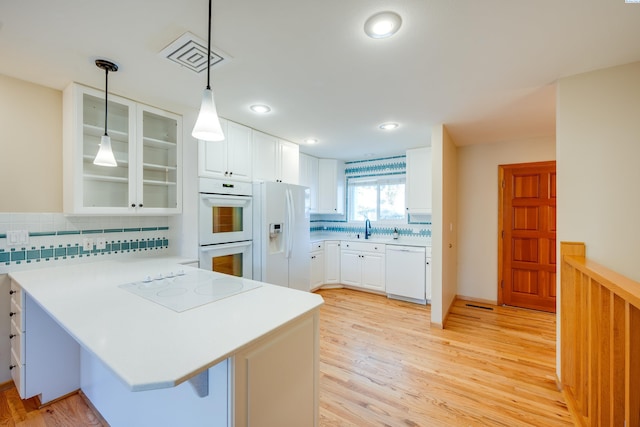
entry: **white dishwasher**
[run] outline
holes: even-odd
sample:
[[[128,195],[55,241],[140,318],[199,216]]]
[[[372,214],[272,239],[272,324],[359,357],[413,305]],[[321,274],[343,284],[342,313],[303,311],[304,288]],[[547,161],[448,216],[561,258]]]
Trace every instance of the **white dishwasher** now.
[[[426,304],[427,300],[425,274],[427,269],[425,268],[426,260],[425,247],[391,245],[386,244],[386,290],[389,298],[393,298],[422,304]]]

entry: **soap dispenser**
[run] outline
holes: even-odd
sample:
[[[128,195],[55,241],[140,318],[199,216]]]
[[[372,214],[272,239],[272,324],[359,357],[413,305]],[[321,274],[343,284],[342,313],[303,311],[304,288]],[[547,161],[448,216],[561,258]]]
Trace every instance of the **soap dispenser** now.
[[[393,239],[396,240],[398,239],[399,235],[397,228],[394,228],[393,235]]]

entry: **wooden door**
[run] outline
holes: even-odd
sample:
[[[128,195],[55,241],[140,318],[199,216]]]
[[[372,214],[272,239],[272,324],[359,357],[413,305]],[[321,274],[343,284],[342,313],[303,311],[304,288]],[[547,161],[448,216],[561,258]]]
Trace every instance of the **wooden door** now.
[[[499,253],[500,265],[499,302],[509,305],[552,312],[556,312],[556,168],[555,161],[500,166],[500,219]]]

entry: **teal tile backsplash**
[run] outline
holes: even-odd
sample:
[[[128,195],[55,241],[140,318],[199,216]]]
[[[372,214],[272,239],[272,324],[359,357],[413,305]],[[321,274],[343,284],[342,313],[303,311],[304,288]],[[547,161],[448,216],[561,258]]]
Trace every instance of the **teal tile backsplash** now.
[[[167,217],[70,217],[55,213],[36,214],[32,213],[0,213],[0,274],[15,267],[25,267],[29,265],[54,264],[61,261],[70,262],[84,260],[99,256],[136,254],[146,251],[164,251],[169,249],[169,229]],[[27,230],[29,235],[29,243],[24,245],[10,246],[7,241],[7,231]],[[93,239],[93,246],[91,250],[84,250],[82,244],[85,238]],[[105,249],[97,249],[95,243],[97,238],[104,238],[106,242]]]

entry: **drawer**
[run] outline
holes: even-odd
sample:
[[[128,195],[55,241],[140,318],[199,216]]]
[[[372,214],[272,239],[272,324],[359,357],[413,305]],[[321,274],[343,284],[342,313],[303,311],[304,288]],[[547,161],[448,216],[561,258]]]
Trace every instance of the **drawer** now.
[[[10,375],[13,380],[15,385],[18,390],[21,397],[24,398],[24,388],[23,381],[23,367],[20,362],[17,358],[15,354],[11,350]]]
[[[23,352],[24,346],[24,337],[23,333],[19,329],[15,322],[12,319],[11,323],[10,340],[11,349],[15,354],[19,362],[23,361],[25,360]]]
[[[379,253],[384,254],[385,252],[385,244],[364,242],[342,241],[341,244],[341,250],[349,250],[361,252]]]
[[[12,279],[10,287],[10,296],[13,301],[21,308],[23,305],[23,293],[20,286],[14,281]]]
[[[11,321],[14,322],[20,331],[24,331],[24,325],[23,312],[21,306],[17,305],[15,300],[11,299],[10,308],[10,313],[9,313]]]
[[[324,249],[324,242],[312,242],[310,246],[310,252],[319,251],[325,250]]]

